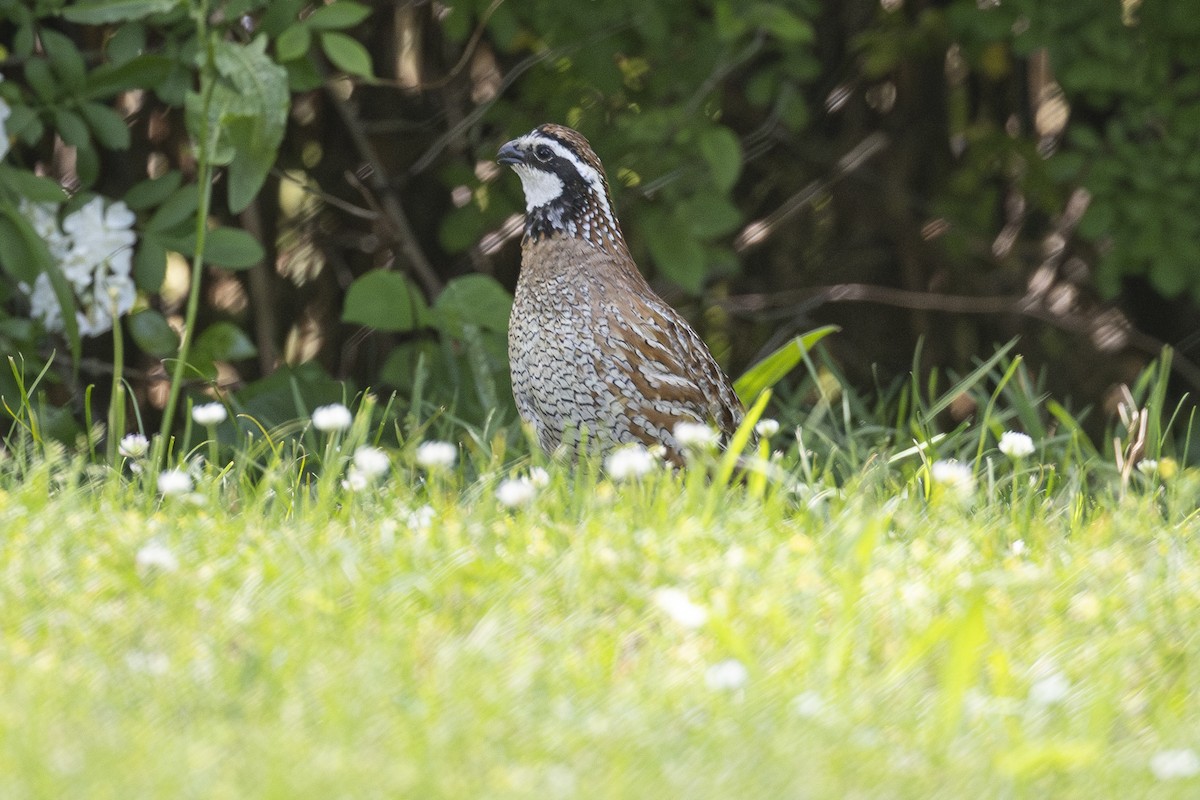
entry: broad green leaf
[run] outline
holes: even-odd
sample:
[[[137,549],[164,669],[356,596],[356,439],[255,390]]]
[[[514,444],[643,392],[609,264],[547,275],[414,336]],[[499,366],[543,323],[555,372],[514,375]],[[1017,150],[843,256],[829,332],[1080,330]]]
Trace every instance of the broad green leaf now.
[[[155,212],[147,222],[145,227],[147,231],[156,232],[169,231],[196,214],[199,203],[198,187],[194,184],[187,184],[174,192]]]
[[[435,302],[433,307],[439,317],[443,329],[455,336],[462,336],[465,325],[470,324],[484,330],[499,332],[506,331],[513,298],[495,279],[485,275],[475,274],[460,277],[450,281]]]
[[[257,349],[243,330],[230,322],[221,321],[214,323],[204,330],[198,338],[192,353],[192,363],[206,372],[211,363],[217,361],[239,361],[254,357],[257,353]]]
[[[690,234],[687,224],[678,220],[674,215],[669,216],[656,214],[642,226],[642,231],[656,268],[662,276],[670,280],[694,294],[698,294],[703,288],[707,273],[704,249],[698,240]]]
[[[373,78],[370,54],[363,45],[349,36],[340,32],[326,31],[321,34],[321,47],[332,64],[345,72],[365,78]]]
[[[75,157],[76,161],[76,173],[83,187],[91,187],[98,178],[100,170],[99,155],[89,141],[76,147]]]
[[[48,61],[44,58],[33,58],[25,63],[24,77],[40,100],[49,104],[55,99],[59,90],[59,86],[52,72]]]
[[[5,124],[7,135],[20,137],[26,144],[35,145],[40,141],[44,132],[44,126],[35,110],[27,105],[16,105],[11,108],[11,113]]]
[[[147,54],[134,57],[121,63],[112,63],[99,66],[88,75],[86,96],[93,99],[101,99],[134,88],[158,89],[160,84],[172,72],[177,63],[165,56]]]
[[[356,279],[351,285],[346,295],[343,312],[343,321],[371,327],[381,331],[401,332],[415,329],[427,318],[428,312],[424,299],[405,276],[397,272],[382,270],[373,270]]]
[[[0,186],[12,189],[21,198],[35,202],[61,203],[67,199],[66,193],[58,183],[50,179],[4,164],[0,164]]]
[[[742,167],[742,156],[740,144],[736,136],[730,129],[723,127],[711,127],[702,131],[699,138],[698,146],[701,154],[709,168],[713,183],[720,191],[727,192],[736,182]]]
[[[29,228],[29,224],[11,205],[0,205],[0,267],[15,279],[32,286],[37,277],[50,261],[50,255],[44,243],[35,248],[30,246],[30,241],[24,230]]]
[[[73,93],[81,89],[84,84],[86,73],[86,68],[83,58],[75,44],[66,36],[49,28],[42,27],[39,32],[40,39],[54,71],[61,80],[62,84]]]
[[[354,2],[344,0],[319,7],[304,21],[315,30],[334,30],[352,27],[360,23],[370,15],[371,11],[370,7]]]
[[[86,145],[90,142],[90,135],[86,125],[78,114],[62,108],[58,108],[53,112],[54,126],[66,144],[78,147]]]
[[[130,147],[130,134],[129,129],[121,115],[113,109],[100,103],[88,101],[80,104],[80,111],[98,142],[106,148],[114,150],[124,150]]]
[[[142,351],[149,355],[160,358],[170,356],[177,353],[180,337],[159,311],[147,309],[126,317],[126,326],[129,333]]]
[[[309,27],[301,23],[296,23],[285,29],[275,41],[275,51],[277,59],[282,62],[298,59],[307,53],[311,45],[312,36]]]
[[[262,245],[250,234],[241,228],[221,227],[207,232],[204,255],[204,262],[229,269],[247,269],[262,261],[265,255]]]
[[[141,19],[151,15],[168,12],[182,4],[183,0],[81,0],[68,6],[61,11],[62,16],[72,22],[89,25],[97,25],[128,20]]]
[[[734,382],[734,390],[744,402],[748,403],[754,400],[763,391],[772,387],[803,361],[804,357],[820,340],[833,333],[840,331],[839,326],[827,325],[796,337],[760,361]]]
[[[141,22],[132,21],[121,25],[105,43],[104,51],[111,64],[120,65],[132,61],[146,49],[146,28]]]
[[[161,204],[179,188],[182,180],[182,174],[176,170],[172,170],[157,178],[147,179],[136,184],[127,191],[122,199],[131,210],[140,211],[155,207]]]
[[[165,276],[167,249],[159,239],[152,234],[148,234],[143,237],[136,250],[133,262],[133,273],[135,284],[140,288],[148,292],[156,293],[161,289]]]

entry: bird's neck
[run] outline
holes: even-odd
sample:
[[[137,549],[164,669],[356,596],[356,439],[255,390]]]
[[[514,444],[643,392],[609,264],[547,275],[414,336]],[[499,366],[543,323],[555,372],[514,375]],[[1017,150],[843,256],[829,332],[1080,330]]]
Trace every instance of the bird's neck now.
[[[611,200],[606,195],[601,197],[589,191],[579,192],[568,191],[541,205],[527,207],[525,222],[525,238],[534,242],[559,238],[577,239],[589,246],[615,253],[628,252],[620,226],[612,210]]]

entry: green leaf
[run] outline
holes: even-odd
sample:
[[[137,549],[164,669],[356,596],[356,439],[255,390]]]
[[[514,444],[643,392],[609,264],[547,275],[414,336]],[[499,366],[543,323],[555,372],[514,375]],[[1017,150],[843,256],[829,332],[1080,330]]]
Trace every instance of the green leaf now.
[[[298,59],[307,53],[311,45],[312,37],[310,29],[302,23],[296,23],[285,29],[275,41],[275,51],[277,59],[282,62]]]
[[[80,90],[85,83],[86,67],[83,58],[76,46],[67,36],[48,28],[40,28],[39,36],[54,71],[60,78],[63,85],[73,92]]]
[[[88,77],[86,88],[86,96],[93,99],[101,99],[134,88],[158,89],[160,84],[170,75],[177,65],[175,61],[165,56],[148,54],[137,56],[121,63],[104,64],[94,69]]]
[[[728,192],[736,182],[742,167],[741,146],[736,136],[730,129],[723,127],[712,127],[701,131],[698,144],[701,155],[709,167],[713,183],[721,192]]]
[[[67,198],[66,193],[58,183],[50,179],[4,164],[0,164],[0,185],[11,189],[22,198],[34,202],[63,203]]]
[[[262,35],[246,46],[224,41],[216,43],[215,62],[222,79],[215,85],[207,120],[197,94],[189,93],[186,118],[189,131],[198,142],[202,126],[208,125],[214,162],[228,164],[229,206],[234,213],[244,209],[254,198],[274,163],[285,131],[290,98],[286,70],[266,55],[267,37]]]
[[[735,229],[741,222],[741,214],[726,196],[710,192],[697,194],[680,203],[678,214],[686,221],[692,235],[703,240],[710,240],[728,233]]]
[[[126,326],[129,333],[140,349],[147,354],[159,358],[171,356],[177,352],[180,340],[178,335],[161,313],[152,309],[147,309],[126,317]]]
[[[338,32],[326,31],[321,34],[321,44],[324,52],[332,64],[345,72],[365,78],[373,78],[370,54],[363,45],[348,35]]]
[[[89,25],[95,25],[144,18],[153,14],[158,14],[170,11],[182,4],[182,0],[81,0],[63,9],[61,13],[64,18],[72,22]]]
[[[141,22],[127,22],[119,27],[105,43],[105,54],[112,64],[117,65],[128,63],[134,59],[146,49],[146,28]]]
[[[48,268],[51,261],[51,256],[44,242],[41,242],[27,220],[11,205],[0,205],[0,264],[7,273],[17,280],[32,285],[40,272]]]
[[[767,31],[779,39],[794,44],[809,44],[815,41],[815,32],[811,24],[782,7],[766,3],[762,3],[752,6],[746,16],[748,22]]]
[[[176,191],[163,203],[147,222],[145,228],[149,232],[164,232],[172,229],[196,214],[199,203],[198,187],[194,184],[187,184]]]
[[[75,158],[76,162],[76,172],[82,185],[86,187],[93,185],[99,176],[100,166],[99,156],[88,141],[76,148]]]
[[[26,144],[35,145],[40,141],[44,132],[44,126],[35,110],[25,105],[14,105],[5,126],[8,135],[20,137]]]
[[[33,58],[26,62],[24,72],[24,77],[40,100],[49,103],[55,99],[58,93],[59,87],[47,60],[43,58]]]
[[[179,188],[182,180],[182,174],[176,170],[172,170],[159,177],[145,180],[136,184],[127,191],[122,199],[131,210],[140,211],[155,207],[161,204]]]
[[[79,147],[86,146],[90,141],[90,136],[87,127],[79,115],[71,111],[58,107],[53,114],[55,127],[65,143],[69,145]]]
[[[232,323],[221,321],[212,324],[198,337],[191,358],[191,364],[206,374],[214,374],[210,371],[213,362],[220,361],[236,362],[257,356],[257,349],[246,334],[237,326]]]
[[[370,327],[382,331],[398,332],[412,330],[420,325],[429,315],[424,299],[404,275],[397,272],[382,270],[374,270],[361,276],[352,283],[346,295],[342,317],[344,321]]]
[[[133,273],[135,284],[140,288],[148,292],[156,293],[161,289],[165,276],[167,249],[163,243],[153,234],[148,234],[143,237],[135,253],[133,263]]]
[[[689,233],[687,224],[672,216],[655,214],[645,220],[642,226],[642,233],[648,246],[656,268],[663,276],[694,294],[702,291],[707,274],[704,249],[699,241]]]
[[[439,327],[457,337],[462,337],[465,326],[469,324],[484,330],[506,332],[513,298],[494,278],[479,273],[460,277],[450,281],[435,302],[433,307],[440,321]]]
[[[88,101],[80,104],[80,110],[99,143],[105,147],[114,150],[124,150],[130,147],[130,132],[122,116],[112,108],[99,103]]]
[[[745,403],[750,403],[764,391],[772,387],[803,361],[804,357],[820,340],[833,333],[840,331],[839,326],[827,325],[798,336],[782,346],[760,361],[734,382],[734,390]]]
[[[265,253],[261,244],[245,230],[228,227],[221,227],[207,232],[204,256],[204,262],[229,269],[237,270],[250,268],[264,259]]]
[[[371,7],[354,2],[342,1],[318,7],[304,22],[315,30],[334,30],[352,27],[364,21],[371,13]]]

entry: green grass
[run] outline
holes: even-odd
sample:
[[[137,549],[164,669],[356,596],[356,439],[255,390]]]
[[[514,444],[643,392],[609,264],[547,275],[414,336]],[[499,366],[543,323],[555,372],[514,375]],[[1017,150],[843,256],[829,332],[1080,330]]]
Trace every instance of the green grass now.
[[[192,495],[161,497],[149,475],[95,465],[61,447],[14,437],[0,467],[0,793],[4,798],[653,797],[724,798],[1195,797],[1200,777],[1161,778],[1150,764],[1163,751],[1200,749],[1200,514],[1200,471],[1170,462],[1156,475],[1133,471],[1125,488],[1110,458],[1092,455],[1068,425],[1039,438],[1039,453],[1016,465],[997,452],[991,430],[1012,421],[1005,411],[904,456],[912,434],[856,419],[848,399],[834,399],[806,428],[804,458],[782,432],[772,441],[787,451],[770,477],[715,484],[716,456],[692,470],[615,483],[594,464],[547,463],[549,481],[524,508],[508,509],[496,500],[497,483],[528,468],[479,436],[464,447],[459,469],[429,476],[412,462],[416,437],[392,452],[392,471],[368,489],[352,493],[339,486],[349,451],[368,435],[364,414],[342,442],[313,437],[324,462],[311,486],[301,481],[300,445],[245,448],[227,468],[202,467]],[[928,460],[956,456],[972,464],[978,485],[964,493],[930,482]],[[672,617],[662,589],[679,589],[708,615],[703,621]],[[145,563],[150,543],[169,552],[174,568]]]

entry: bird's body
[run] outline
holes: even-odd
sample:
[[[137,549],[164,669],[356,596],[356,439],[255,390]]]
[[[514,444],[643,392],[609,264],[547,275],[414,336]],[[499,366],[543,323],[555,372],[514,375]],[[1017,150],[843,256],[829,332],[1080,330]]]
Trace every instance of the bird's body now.
[[[742,419],[742,407],[729,382],[702,341],[682,317],[652,291],[633,262],[612,209],[602,166],[584,138],[572,129],[545,124],[501,148],[500,161],[513,166],[522,179],[527,201],[526,231],[522,246],[522,266],[509,325],[509,354],[514,394],[521,417],[533,427],[543,448],[552,450],[585,430],[603,446],[625,443],[662,444],[673,461],[682,453],[673,431],[678,422],[714,424],[722,433],[731,433]]]

